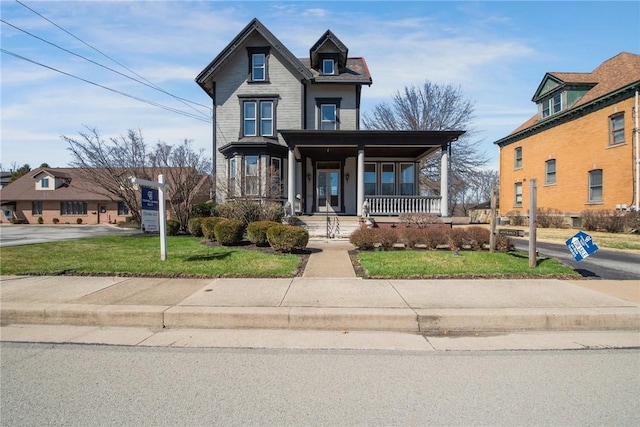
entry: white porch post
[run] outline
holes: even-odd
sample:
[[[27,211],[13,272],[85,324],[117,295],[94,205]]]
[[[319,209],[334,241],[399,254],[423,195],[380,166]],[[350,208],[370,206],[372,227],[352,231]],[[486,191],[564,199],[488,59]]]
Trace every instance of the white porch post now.
[[[292,209],[295,210],[295,168],[296,164],[294,152],[294,148],[289,147],[288,156],[288,168],[287,191],[287,199]]]
[[[446,145],[442,147],[441,160],[441,184],[440,188],[441,200],[441,217],[449,217],[448,190],[448,146]]]
[[[362,209],[364,202],[365,198],[364,193],[364,170],[365,166],[364,159],[364,149],[358,149],[357,160],[357,215],[362,217]]]

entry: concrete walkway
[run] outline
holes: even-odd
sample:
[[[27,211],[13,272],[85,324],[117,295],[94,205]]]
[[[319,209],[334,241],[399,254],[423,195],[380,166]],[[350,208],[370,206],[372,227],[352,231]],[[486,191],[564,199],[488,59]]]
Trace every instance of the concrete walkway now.
[[[64,276],[0,276],[0,333],[3,340],[29,335],[37,327],[56,325],[85,328],[142,328],[148,332],[188,330],[199,337],[203,333],[223,336],[225,330],[234,329],[236,336],[260,330],[282,331],[270,334],[301,334],[352,333],[352,340],[368,331],[401,333],[410,342],[420,335],[443,336],[454,334],[476,335],[513,333],[619,331],[633,347],[640,345],[640,281],[484,280],[366,280],[356,277],[348,257],[349,242],[313,241],[308,244],[312,252],[302,277],[267,279],[176,279]]]

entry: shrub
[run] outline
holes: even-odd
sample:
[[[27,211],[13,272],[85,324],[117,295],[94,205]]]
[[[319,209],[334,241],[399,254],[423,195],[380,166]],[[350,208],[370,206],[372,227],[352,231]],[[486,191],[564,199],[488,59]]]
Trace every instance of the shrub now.
[[[38,224],[43,224],[44,221],[42,217],[40,215],[37,220]]]
[[[622,213],[621,211],[595,210],[586,210],[581,213],[583,228],[589,231],[596,231],[601,230],[613,233],[619,233],[624,231],[626,214]]]
[[[201,227],[203,235],[207,240],[214,241],[215,239],[215,225],[223,218],[217,217],[206,217],[202,218]]]
[[[368,228],[360,228],[352,233],[349,238],[351,244],[352,244],[361,250],[372,250],[379,241],[377,230],[380,229]]]
[[[222,219],[216,223],[214,230],[215,238],[221,245],[228,246],[238,245],[242,241],[245,227],[242,221],[235,219]]]
[[[52,220],[53,225],[54,224],[58,224],[59,223],[59,219],[54,217]]]
[[[525,224],[525,221],[526,217],[519,211],[512,211],[505,214],[505,216],[509,218],[511,225],[516,226],[521,226]]]
[[[489,230],[483,227],[477,226],[471,226],[466,228],[466,243],[470,245],[472,250],[482,250],[484,246],[490,244],[490,236],[491,234]]]
[[[196,217],[207,217],[212,216],[215,211],[215,205],[212,199],[208,201],[204,202],[193,206],[191,212],[191,216]]]
[[[10,221],[13,224],[28,224],[28,221],[25,219],[11,218]]]
[[[262,205],[262,207],[259,220],[266,221],[280,222],[284,216],[284,210],[283,206],[279,203],[275,202],[267,202]]]
[[[408,226],[415,226],[419,228],[425,228],[433,224],[441,224],[442,222],[441,218],[433,214],[427,213],[404,213],[399,216],[399,221],[404,224]]]
[[[203,233],[202,226],[203,217],[193,217],[195,218],[191,218],[188,222],[188,230],[191,235],[195,237],[203,237]]]
[[[396,228],[388,227],[381,227],[377,229],[378,235],[378,241],[383,249],[388,249],[392,248],[394,244],[399,242],[399,232]]]
[[[77,224],[82,224],[83,221],[82,218],[77,218],[76,221]]]
[[[180,229],[180,222],[174,219],[170,219],[166,221],[166,232],[168,236],[175,236],[179,233]]]
[[[291,252],[294,250],[303,250],[307,245],[309,238],[308,231],[301,227],[297,226],[290,226],[281,224],[277,224],[267,230],[267,236],[270,246],[274,249],[281,252]]]
[[[267,238],[267,232],[269,228],[280,224],[279,222],[271,221],[254,221],[247,226],[247,236],[250,241],[258,246],[270,246]]]
[[[636,230],[636,232],[640,232],[640,212],[634,211],[630,212],[628,212],[625,216],[625,226],[630,230]]]
[[[496,245],[495,249],[499,251],[501,251],[505,252],[511,250],[513,246],[512,239],[507,236],[498,234],[495,239]]]
[[[256,221],[260,219],[261,208],[259,204],[253,201],[247,200],[237,200],[232,202],[217,205],[215,211],[217,216],[229,219],[234,219],[242,221],[245,226],[252,222]]]
[[[466,230],[463,228],[453,228],[446,233],[447,239],[447,243],[451,250],[458,250],[463,249],[463,247],[470,244],[467,234]]]
[[[537,227],[544,228],[564,228],[566,223],[563,212],[557,209],[545,208],[538,208],[536,212],[537,222]]]

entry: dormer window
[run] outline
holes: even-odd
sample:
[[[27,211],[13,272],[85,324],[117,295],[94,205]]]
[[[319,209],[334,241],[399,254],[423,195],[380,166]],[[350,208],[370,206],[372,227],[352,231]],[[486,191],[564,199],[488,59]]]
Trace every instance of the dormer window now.
[[[545,118],[560,112],[562,109],[562,94],[558,93],[552,97],[546,99],[541,102],[541,118]]]
[[[249,71],[248,82],[253,83],[264,83],[269,81],[268,67],[269,47],[261,48],[249,47],[251,48],[247,48],[249,59]]]
[[[45,177],[41,179],[41,188],[49,188],[49,178],[47,177]]]
[[[322,73],[326,75],[331,75],[335,74],[335,63],[333,59],[324,59],[322,63]]]

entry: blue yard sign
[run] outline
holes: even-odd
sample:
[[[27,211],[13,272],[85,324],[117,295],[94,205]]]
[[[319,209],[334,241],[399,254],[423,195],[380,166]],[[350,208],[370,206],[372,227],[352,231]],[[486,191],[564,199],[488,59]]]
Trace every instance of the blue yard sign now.
[[[581,231],[580,230],[577,234],[567,240],[566,244],[569,249],[574,257],[576,261],[580,261],[592,254],[598,250],[598,246],[594,243],[591,236]]]
[[[150,210],[159,211],[159,205],[158,188],[153,188],[141,186],[142,206],[142,210]]]
[[[154,188],[141,186],[142,209],[141,214],[142,230],[146,232],[151,232],[155,233],[160,231],[159,216],[159,192],[157,188]]]

